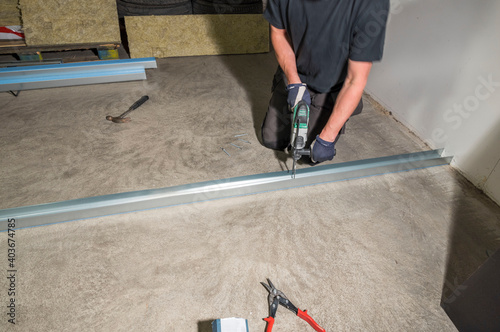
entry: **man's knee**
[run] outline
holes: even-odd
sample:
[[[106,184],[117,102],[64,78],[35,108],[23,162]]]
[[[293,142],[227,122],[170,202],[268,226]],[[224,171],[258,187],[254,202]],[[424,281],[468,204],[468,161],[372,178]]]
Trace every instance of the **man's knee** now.
[[[284,135],[280,135],[276,132],[265,128],[262,128],[261,135],[262,140],[262,144],[267,148],[275,150],[279,150],[282,151],[288,147],[289,143],[289,139],[288,137],[284,137]]]
[[[283,150],[288,146],[290,138],[291,114],[288,113],[288,107],[286,103],[272,103],[277,100],[273,97],[272,99],[261,128],[261,136],[263,145],[268,148],[275,150]]]

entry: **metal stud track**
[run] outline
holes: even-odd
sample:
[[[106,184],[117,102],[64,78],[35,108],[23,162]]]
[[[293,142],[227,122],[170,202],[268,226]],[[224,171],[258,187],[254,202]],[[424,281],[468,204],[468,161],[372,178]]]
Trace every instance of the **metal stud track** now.
[[[212,200],[312,185],[405,171],[450,164],[452,157],[441,157],[442,150],[428,151],[363,160],[298,169],[294,180],[289,173],[284,171],[231,178],[176,186],[164,188],[129,192],[29,206],[0,210],[0,231],[5,231],[7,227],[6,219],[16,218],[16,228],[22,228],[117,214]]]

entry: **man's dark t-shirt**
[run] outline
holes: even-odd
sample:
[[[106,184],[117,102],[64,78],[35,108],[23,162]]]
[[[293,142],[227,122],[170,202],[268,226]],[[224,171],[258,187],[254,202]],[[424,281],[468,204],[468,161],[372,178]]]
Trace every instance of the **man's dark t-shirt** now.
[[[286,30],[291,39],[293,49],[295,54],[299,76],[303,82],[316,91],[322,93],[338,90],[342,87],[347,73],[347,60],[373,62],[382,58],[386,24],[389,11],[389,0],[269,0],[264,15],[270,24],[276,28]]]

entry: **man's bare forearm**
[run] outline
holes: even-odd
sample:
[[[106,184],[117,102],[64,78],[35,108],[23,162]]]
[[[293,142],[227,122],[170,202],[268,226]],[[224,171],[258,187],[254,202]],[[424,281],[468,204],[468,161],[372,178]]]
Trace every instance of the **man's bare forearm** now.
[[[320,134],[320,136],[323,140],[333,142],[341,129],[345,123],[353,113],[359,103],[360,99],[361,99],[364,87],[356,86],[349,83],[342,88],[338,96],[332,113],[327,123]]]
[[[371,63],[367,62],[361,62],[355,63],[351,61],[349,63],[348,75],[335,103],[333,111],[327,123],[320,134],[320,138],[326,141],[333,142],[337,136],[342,127],[352,114],[358,105],[362,97],[363,92],[367,82],[368,77],[371,67]]]
[[[282,69],[283,70],[288,81],[288,84],[301,83],[301,81],[297,71],[295,55],[292,47],[291,42],[287,33],[285,29],[278,29],[272,26],[271,27],[271,41],[279,64]]]

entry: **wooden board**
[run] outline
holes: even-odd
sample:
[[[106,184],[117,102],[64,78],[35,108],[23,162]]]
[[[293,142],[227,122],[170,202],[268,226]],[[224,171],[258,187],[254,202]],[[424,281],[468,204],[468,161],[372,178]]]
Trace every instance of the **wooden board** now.
[[[120,35],[118,17],[116,6],[116,0],[66,0],[62,1],[58,0],[20,0],[26,43],[29,46],[42,45],[58,45],[92,43],[120,43]]]
[[[25,47],[26,45],[24,40],[0,40],[0,49],[15,48]]]
[[[269,51],[269,23],[259,14],[242,14],[240,15],[190,15],[168,16],[137,16],[125,17],[126,27],[130,51],[132,58],[149,57],[166,57],[227,54],[262,53]]]
[[[26,53],[35,52],[45,52],[60,51],[83,50],[89,49],[106,50],[112,50],[120,48],[120,44],[98,43],[77,44],[55,45],[49,45],[27,46],[24,40],[13,40],[11,41],[0,41],[0,54]]]

